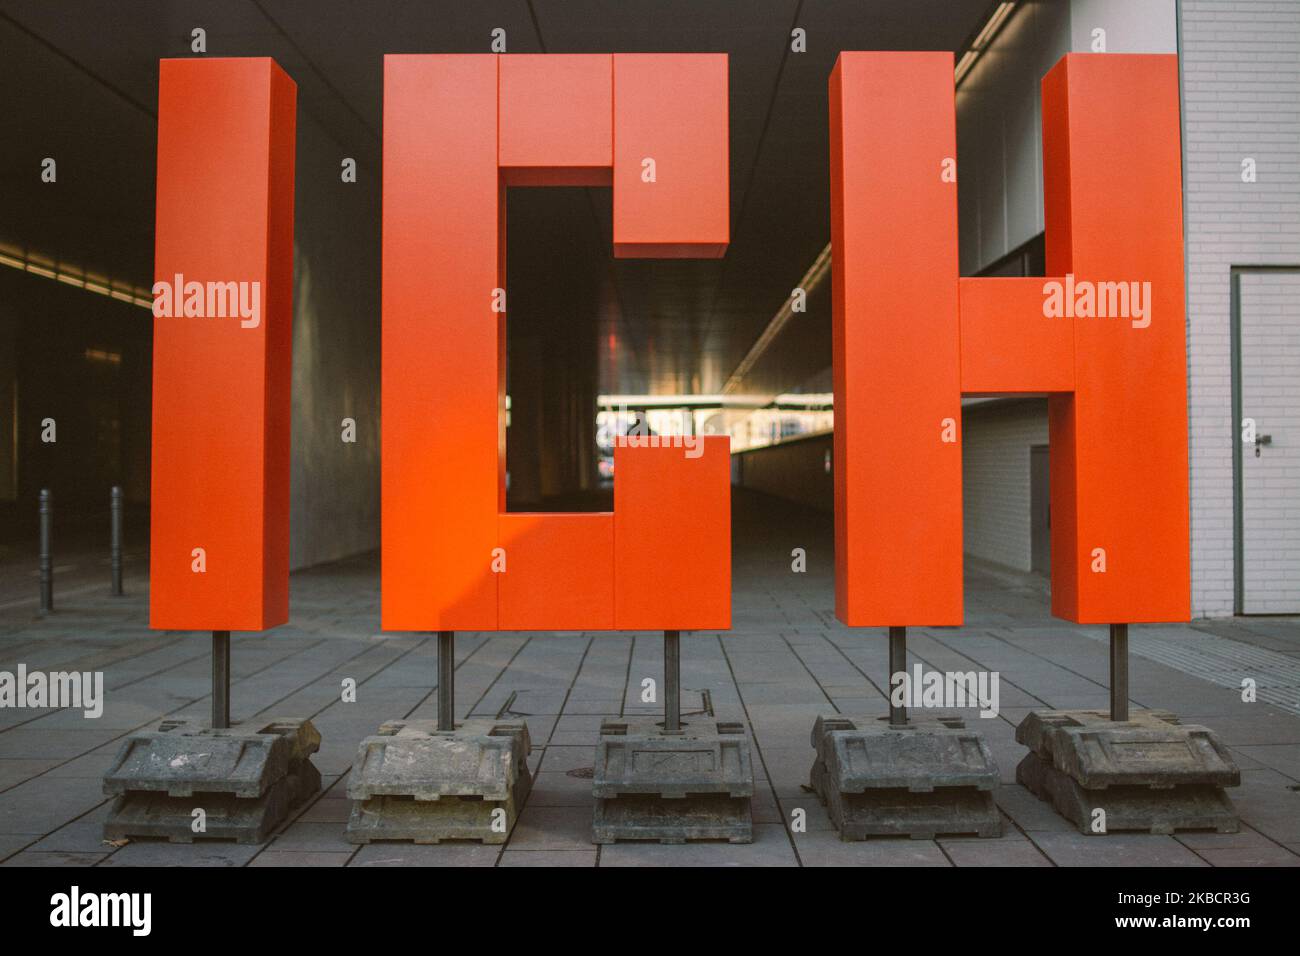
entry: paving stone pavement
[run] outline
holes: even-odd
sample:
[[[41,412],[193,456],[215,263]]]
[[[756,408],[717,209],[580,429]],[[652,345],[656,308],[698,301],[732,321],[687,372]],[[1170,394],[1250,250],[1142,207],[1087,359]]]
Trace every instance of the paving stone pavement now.
[[[657,712],[640,700],[642,678],[662,676],[661,636],[653,633],[458,633],[456,714],[517,716],[529,721],[536,786],[504,846],[376,844],[358,848],[344,841],[346,778],[359,741],[389,718],[436,718],[434,635],[380,632],[378,558],[371,554],[293,574],[290,623],[271,632],[234,635],[232,712],[238,721],[279,715],[312,718],[324,741],[314,760],[324,776],[322,791],[261,848],[216,842],[104,844],[99,831],[108,808],[99,780],[126,733],[168,716],[208,717],[210,677],[208,636],[147,630],[146,580],[128,575],[126,598],[88,587],[56,598],[56,613],[40,619],[33,601],[0,607],[0,669],[103,671],[107,697],[102,718],[88,719],[75,710],[0,709],[0,865],[379,866],[511,866],[856,865],[943,866],[1300,865],[1300,699],[1287,708],[1243,701],[1235,685],[1244,659],[1300,661],[1300,620],[1267,618],[1159,626],[1152,656],[1143,656],[1142,626],[1133,626],[1132,705],[1167,709],[1217,730],[1242,769],[1242,786],[1229,793],[1244,823],[1240,834],[1084,836],[1013,781],[1024,748],[1014,741],[1014,727],[1032,708],[1106,707],[1108,665],[1104,630],[1051,619],[1045,580],[974,563],[968,565],[965,627],[910,629],[908,662],[939,670],[991,670],[1000,673],[1000,714],[985,720],[968,710],[968,722],[986,735],[1004,781],[995,796],[1006,826],[1002,839],[879,840],[841,843],[816,798],[805,789],[813,755],[808,735],[818,713],[884,714],[887,655],[883,629],[848,630],[833,619],[833,537],[829,516],[737,490],[734,499],[733,631],[691,634],[682,639],[683,709],[745,721],[754,739],[754,844],[591,844],[590,767],[601,718]],[[1197,650],[1184,670],[1169,643],[1182,634]],[[1252,675],[1277,700],[1290,678]],[[795,547],[807,552],[807,572],[790,570]],[[357,701],[341,701],[343,679],[356,680]],[[1216,658],[1232,671],[1206,673]],[[0,562],[5,577],[27,570]]]

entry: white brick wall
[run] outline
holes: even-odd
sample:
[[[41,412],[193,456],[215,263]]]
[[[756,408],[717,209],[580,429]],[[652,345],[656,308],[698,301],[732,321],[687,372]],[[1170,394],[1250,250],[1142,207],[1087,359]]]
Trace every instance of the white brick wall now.
[[[1192,559],[1192,611],[1195,616],[1225,616],[1233,611],[1233,496],[1232,445],[1237,432],[1231,420],[1230,311],[1230,266],[1300,263],[1300,2],[1285,0],[1182,0],[1178,7],[1182,60],[1187,258]],[[1249,156],[1257,161],[1257,183],[1241,183],[1241,160]]]
[[[1230,268],[1234,265],[1300,265],[1300,0],[1181,0],[1177,8],[1183,91],[1188,320],[1189,426],[1193,616],[1230,616],[1234,595],[1232,443],[1237,435],[1231,413]],[[1029,568],[1029,444],[1046,441],[1045,404],[1034,411],[1023,410],[1003,420],[984,409],[969,421],[963,438],[967,551],[1015,567]],[[967,274],[991,261],[988,256],[970,256],[970,211],[963,205],[963,269]],[[1075,2],[1071,18],[1091,23],[1104,5]],[[1256,159],[1257,182],[1241,183],[1241,160]],[[1115,49],[1144,49],[1152,40],[1139,31]],[[1009,51],[1031,59],[1035,53],[1022,45]],[[1043,45],[1055,31],[1041,31],[1033,39]]]
[[[1031,571],[1030,446],[1048,443],[1046,399],[971,405],[964,408],[962,425],[964,544],[966,553],[1023,571]]]

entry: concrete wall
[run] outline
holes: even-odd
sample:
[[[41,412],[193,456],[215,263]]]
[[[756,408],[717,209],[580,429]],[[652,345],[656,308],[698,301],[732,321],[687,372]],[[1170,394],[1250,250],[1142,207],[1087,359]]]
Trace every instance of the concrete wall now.
[[[1094,29],[1104,30],[1106,52],[1172,53],[1177,51],[1174,0],[1033,0],[1020,6],[964,80],[956,95],[959,162],[960,263],[963,274],[972,275],[1044,231],[1041,143],[1041,79],[1066,53],[1092,51]]]
[[[733,481],[741,486],[802,503],[824,511],[833,511],[833,475],[825,469],[826,456],[832,449],[832,435],[823,434],[738,453],[733,462]]]
[[[17,481],[0,480],[0,515],[9,515],[22,529],[35,521],[39,489],[48,488],[54,493],[59,521],[107,516],[110,486],[121,485],[129,502],[147,502],[149,490],[150,447],[151,317],[149,310],[8,267],[0,268],[0,410],[8,418],[0,428],[0,470]],[[42,442],[42,421],[48,417],[56,422],[56,442]]]
[[[1257,0],[1182,0],[1179,7],[1184,113],[1184,173],[1187,250],[1190,445],[1192,512],[1192,607],[1195,615],[1225,616],[1233,611],[1233,491],[1232,450],[1236,430],[1231,416],[1230,267],[1234,265],[1300,265],[1300,3]],[[1247,156],[1256,160],[1256,182],[1243,184],[1241,162]],[[1300,346],[1300,330],[1296,330],[1292,347]]]
[[[1031,571],[1030,446],[1048,443],[1045,398],[972,404],[963,409],[963,500],[965,552],[1022,571]],[[824,470],[825,454],[832,449],[831,435],[822,435],[746,451],[735,456],[733,480],[741,486],[828,511],[833,509],[833,477]]]
[[[1177,53],[1176,0],[1072,0],[1069,4],[1071,50],[1077,52],[1093,51],[1094,45],[1104,38],[1104,49],[1096,52],[1123,53]],[[1104,37],[1097,37],[1096,30],[1104,31]]]
[[[957,91],[958,181],[960,248],[960,265],[963,275],[974,274],[1043,231],[1040,80],[1070,48],[1069,4],[1055,0],[1037,0],[1020,6],[967,76]]]
[[[380,334],[380,290],[379,169],[358,156],[358,183],[344,184],[340,175],[342,158],[356,154],[336,144],[305,109],[298,113],[295,249],[291,495],[291,567],[300,568],[374,548],[379,544]],[[343,443],[341,422],[346,416],[356,420],[356,444]]]
[[[1046,399],[1028,399],[966,406],[963,410],[963,457],[962,461],[964,549],[966,553],[1022,571],[1031,571],[1030,446],[1048,443]]]
[[[18,342],[18,317],[0,306],[0,503],[15,501],[18,494],[18,371],[17,364]]]
[[[1041,143],[1041,78],[1068,52],[1091,52],[1096,28],[1105,31],[1106,52],[1176,52],[1175,3],[1171,0],[1045,0],[1021,6],[959,88],[957,102],[959,169],[960,262],[963,274],[977,274],[1044,231]],[[963,490],[965,550],[970,554],[1020,570],[1031,570],[1030,445],[1047,443],[1046,401],[1041,399],[970,405],[963,410]]]

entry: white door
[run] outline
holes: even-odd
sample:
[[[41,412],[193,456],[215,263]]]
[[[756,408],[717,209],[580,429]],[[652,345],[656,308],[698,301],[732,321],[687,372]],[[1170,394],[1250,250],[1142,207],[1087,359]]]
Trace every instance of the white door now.
[[[1240,371],[1242,421],[1253,420],[1255,441],[1242,443],[1242,611],[1247,614],[1300,614],[1300,271],[1241,272],[1239,276]]]

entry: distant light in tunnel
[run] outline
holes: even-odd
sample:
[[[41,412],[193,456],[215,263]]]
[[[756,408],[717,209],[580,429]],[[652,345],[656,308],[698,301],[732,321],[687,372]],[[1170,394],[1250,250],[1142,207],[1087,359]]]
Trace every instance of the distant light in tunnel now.
[[[120,351],[104,348],[97,348],[91,347],[84,350],[84,356],[88,361],[118,365],[121,363],[122,357]]]
[[[794,315],[793,296],[787,297],[757,339],[729,377],[723,388],[724,393],[733,394],[740,388],[745,378],[757,362],[767,351]],[[831,247],[829,242],[799,281],[795,289],[801,289],[806,296],[810,296],[824,281],[829,274],[831,265]]]
[[[135,286],[109,279],[107,285],[93,281],[83,273],[70,272],[56,266],[52,263],[36,261],[24,255],[0,253],[0,264],[33,275],[45,278],[151,310],[154,301]]]
[[[1015,2],[1001,2],[986,22],[976,37],[962,55],[955,68],[955,85],[959,87],[981,55],[988,47],[995,36],[1005,23],[1016,6]]]
[[[641,407],[670,407],[723,404],[724,396],[716,394],[712,395],[704,394],[602,394],[597,396],[597,405],[604,407],[636,406]]]

